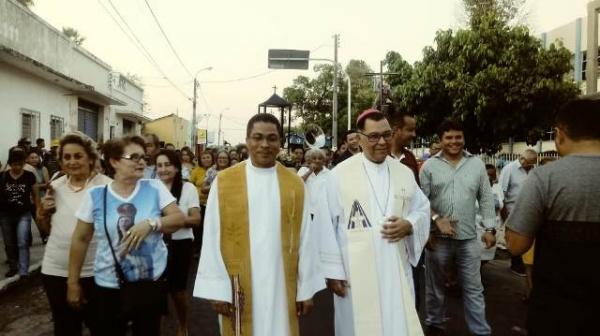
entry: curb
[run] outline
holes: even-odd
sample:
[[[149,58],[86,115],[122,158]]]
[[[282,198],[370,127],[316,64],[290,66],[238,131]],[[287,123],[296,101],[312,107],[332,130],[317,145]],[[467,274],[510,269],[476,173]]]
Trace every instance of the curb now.
[[[19,275],[17,275],[1,280],[0,281],[0,293],[4,292],[17,283],[21,278]],[[30,276],[35,274],[42,269],[41,268],[42,263],[40,260],[39,262],[32,264],[29,266],[29,270]]]

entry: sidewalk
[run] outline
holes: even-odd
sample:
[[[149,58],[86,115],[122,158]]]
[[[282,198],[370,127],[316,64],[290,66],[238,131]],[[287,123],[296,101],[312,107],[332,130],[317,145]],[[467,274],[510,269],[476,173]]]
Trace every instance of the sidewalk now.
[[[32,221],[32,234],[33,238],[32,245],[30,249],[30,262],[29,273],[36,272],[41,269],[41,264],[44,253],[45,247],[42,243],[38,229]],[[4,291],[8,287],[20,279],[18,275],[9,278],[5,278],[5,274],[8,270],[8,266],[6,263],[6,257],[4,245],[4,240],[0,232],[0,235],[0,283],[0,292]]]

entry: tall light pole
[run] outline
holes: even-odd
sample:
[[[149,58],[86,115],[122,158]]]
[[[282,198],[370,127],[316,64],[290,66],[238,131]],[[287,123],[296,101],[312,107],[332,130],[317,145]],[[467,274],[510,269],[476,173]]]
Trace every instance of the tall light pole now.
[[[218,132],[217,139],[217,146],[220,146],[221,134],[221,125],[223,114],[223,112],[229,110],[229,108],[224,108],[219,115]]]
[[[196,152],[197,142],[197,116],[196,112],[197,100],[197,92],[198,84],[197,77],[200,72],[205,71],[209,71],[213,69],[212,66],[208,66],[210,67],[203,68],[197,71],[193,79],[194,90],[193,91],[193,104],[192,127],[192,135],[191,139],[192,145],[194,149],[194,152]]]
[[[335,150],[337,149],[337,143],[338,137],[337,132],[338,114],[337,116],[338,108],[338,101],[337,97],[338,83],[338,52],[339,38],[339,34],[334,34],[334,67],[333,90],[333,96],[332,131],[332,137],[333,135],[332,144],[332,149]]]

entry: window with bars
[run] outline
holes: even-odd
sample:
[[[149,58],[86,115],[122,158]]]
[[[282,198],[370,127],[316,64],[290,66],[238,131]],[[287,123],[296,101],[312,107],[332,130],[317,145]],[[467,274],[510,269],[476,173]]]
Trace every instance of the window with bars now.
[[[21,109],[21,137],[27,137],[33,141],[39,137],[40,133],[40,114],[39,112],[26,109]]]
[[[64,132],[64,119],[61,117],[55,116],[51,116],[50,123],[50,140],[60,139],[62,136]]]

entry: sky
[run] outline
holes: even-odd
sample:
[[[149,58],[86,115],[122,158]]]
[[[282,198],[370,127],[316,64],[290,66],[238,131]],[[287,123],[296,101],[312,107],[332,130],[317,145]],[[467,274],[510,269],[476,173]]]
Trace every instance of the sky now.
[[[272,95],[275,85],[279,94],[299,75],[314,76],[312,70],[269,70],[267,66],[267,49],[290,49],[311,50],[311,58],[333,58],[333,34],[340,34],[339,62],[344,66],[352,59],[363,59],[374,69],[378,69],[380,60],[391,50],[397,51],[410,63],[420,60],[423,47],[433,44],[436,31],[443,29],[458,29],[465,23],[461,0],[306,0],[300,1],[278,0],[58,0],[36,0],[33,11],[58,29],[67,26],[75,28],[86,38],[82,46],[110,65],[118,72],[135,74],[141,77],[144,86],[148,117],[153,118],[175,113],[191,121],[192,113],[193,77],[199,70],[209,67],[213,69],[198,72],[197,77],[201,84],[197,110],[200,128],[207,128],[212,131],[218,127],[218,115],[222,114],[223,138],[234,144],[243,142],[246,122],[257,110],[257,105]],[[585,16],[587,0],[528,0],[525,6],[525,22],[536,35]],[[173,53],[152,15],[148,3],[178,56]],[[151,56],[153,63],[133,44],[137,38]],[[173,88],[154,64],[179,88]],[[129,27],[136,36],[128,38],[122,30],[129,32]],[[114,20],[121,23],[122,31]],[[310,69],[317,63],[311,62]]]

